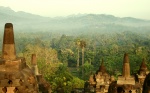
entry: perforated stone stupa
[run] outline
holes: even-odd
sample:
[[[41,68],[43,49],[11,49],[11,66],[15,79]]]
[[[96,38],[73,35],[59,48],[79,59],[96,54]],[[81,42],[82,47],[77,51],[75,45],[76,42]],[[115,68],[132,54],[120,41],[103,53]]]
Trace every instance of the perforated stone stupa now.
[[[144,81],[149,72],[146,65],[145,60],[144,58],[141,64],[140,68],[137,74],[138,81],[142,86],[144,83]]]
[[[141,93],[150,93],[150,72],[146,77],[144,81],[143,88],[143,92]]]
[[[36,58],[36,54],[32,54],[31,62],[32,68],[33,71],[35,76],[36,76],[38,85],[39,87],[39,92],[42,93],[51,93],[51,88],[50,84],[46,81],[42,75],[43,74],[39,74],[37,64]]]
[[[16,57],[15,43],[14,38],[13,25],[10,23],[6,23],[5,26],[4,31],[3,44],[2,53],[2,57],[0,59],[0,93],[38,93],[38,85],[36,81],[36,78],[33,72],[26,64],[25,58],[21,57]]]
[[[140,67],[139,71],[137,75],[138,75],[138,79],[139,83],[141,83],[143,85],[142,90],[143,92],[141,93],[150,93],[150,74],[148,69],[147,68],[145,61],[145,59],[143,59],[143,61]]]
[[[103,59],[102,58],[102,62],[99,68],[99,70],[97,70],[95,75],[91,75],[89,81],[90,87],[90,91],[92,88],[94,92],[95,91],[97,93],[108,93],[109,85],[109,84],[115,80],[113,76],[111,76],[107,73],[106,68],[105,68]]]
[[[134,76],[130,75],[130,65],[128,55],[126,52],[124,55],[123,65],[123,69],[122,74],[121,76],[118,76],[118,80],[114,82],[111,83],[109,89],[108,93],[141,93],[142,91],[142,85],[137,81],[136,81]]]

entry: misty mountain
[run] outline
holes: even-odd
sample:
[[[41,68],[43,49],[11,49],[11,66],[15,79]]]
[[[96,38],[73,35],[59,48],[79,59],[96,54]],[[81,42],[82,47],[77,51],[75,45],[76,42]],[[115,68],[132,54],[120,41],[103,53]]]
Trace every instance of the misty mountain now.
[[[56,18],[45,17],[38,15],[27,13],[22,11],[16,12],[11,9],[8,7],[0,7],[0,30],[3,31],[4,25],[6,23],[10,22],[14,24],[15,31],[31,32],[42,31],[56,32],[65,33],[93,33],[112,32],[130,31],[141,32],[146,31],[150,31],[150,20],[146,20],[129,17],[120,18],[112,15],[98,14],[88,14],[72,15],[65,17],[54,17]]]

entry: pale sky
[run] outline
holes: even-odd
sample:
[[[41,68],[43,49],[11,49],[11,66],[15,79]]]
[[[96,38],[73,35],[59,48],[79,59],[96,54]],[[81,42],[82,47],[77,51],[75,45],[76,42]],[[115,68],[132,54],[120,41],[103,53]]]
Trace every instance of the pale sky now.
[[[43,16],[49,17],[66,16],[74,14],[82,14],[86,13],[86,14],[90,13],[95,14],[108,14],[113,15],[119,17],[132,17],[144,19],[149,19],[150,21],[150,0],[0,0],[0,6],[2,6],[9,7],[15,11],[22,11]]]

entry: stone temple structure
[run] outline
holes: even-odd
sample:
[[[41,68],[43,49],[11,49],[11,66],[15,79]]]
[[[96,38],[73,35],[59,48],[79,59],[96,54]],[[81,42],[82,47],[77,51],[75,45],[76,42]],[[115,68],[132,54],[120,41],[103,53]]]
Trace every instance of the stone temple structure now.
[[[99,71],[98,69],[95,75],[91,75],[89,81],[90,85],[90,89],[92,89],[97,93],[108,93],[109,86],[111,82],[115,80],[113,76],[111,76],[108,74],[104,65],[104,61],[102,59],[102,62],[99,68]]]
[[[39,89],[38,85],[45,86],[41,89],[45,88],[45,90],[49,88],[46,88],[46,87],[48,84],[43,80],[42,76],[38,74],[38,71],[36,63],[35,65],[34,63],[36,62],[34,58],[33,57],[33,62],[32,60],[34,71],[27,66],[26,63],[25,58],[21,57],[17,57],[16,55],[15,44],[14,38],[13,25],[11,23],[7,23],[5,24],[4,33],[3,42],[2,53],[2,57],[0,59],[0,93],[39,93]],[[40,77],[38,81],[37,83],[37,77]],[[50,93],[49,91],[47,92],[41,92],[44,93]]]
[[[46,81],[42,75],[43,74],[39,74],[37,65],[36,56],[35,54],[32,54],[31,62],[32,68],[32,72],[33,70],[35,77],[36,75],[38,85],[39,87],[39,92],[46,93],[51,93],[51,89],[50,84]]]
[[[145,60],[144,58],[141,64],[140,68],[137,75],[138,79],[138,82],[143,86],[142,89],[143,92],[141,93],[150,93],[150,74],[147,68],[145,61]]]
[[[111,76],[106,72],[106,68],[105,68],[103,60],[102,61],[101,66],[100,64],[99,70],[97,70],[96,74],[90,76],[90,78],[88,83],[87,85],[89,86],[84,87],[86,88],[84,89],[95,93],[150,93],[150,73],[148,69],[147,68],[146,63],[144,58],[143,60],[140,67],[139,72],[138,70],[137,74],[133,75],[130,74],[130,64],[128,56],[127,52],[126,54],[125,52],[123,62],[122,75],[118,76],[117,80],[115,80],[113,76],[109,77]],[[86,92],[84,93],[88,93],[90,92]]]
[[[146,77],[144,81],[143,88],[143,92],[141,93],[150,93],[150,72]]]
[[[141,64],[140,68],[137,74],[136,75],[138,79],[138,81],[143,87],[144,81],[149,72],[146,65],[145,60],[144,58]]]
[[[36,77],[34,76],[33,72],[26,64],[25,58],[17,57],[16,56],[15,45],[13,29],[13,25],[10,23],[6,23],[5,26],[4,30],[3,45],[2,52],[2,56],[0,60],[0,93],[17,93],[15,92],[22,93],[38,93],[38,86],[36,81]]]
[[[125,53],[124,55],[123,66],[122,76],[118,76],[118,80],[114,82],[111,83],[109,88],[109,92],[107,93],[142,93],[142,85],[137,81],[136,81],[135,77],[130,75],[130,66],[129,61],[128,54]]]

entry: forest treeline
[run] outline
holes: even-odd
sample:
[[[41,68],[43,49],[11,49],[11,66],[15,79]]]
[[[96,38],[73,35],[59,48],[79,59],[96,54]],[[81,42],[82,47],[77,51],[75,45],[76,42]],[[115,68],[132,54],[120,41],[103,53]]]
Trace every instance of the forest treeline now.
[[[29,32],[27,33],[23,33],[19,32],[15,33],[15,39],[17,54],[18,56],[22,56],[26,58],[26,61],[29,66],[31,61],[31,56],[32,54],[36,54],[38,63],[39,72],[44,75],[44,76],[50,83],[52,87],[53,91],[64,91],[68,93],[73,89],[76,88],[83,88],[84,86],[84,82],[89,79],[90,74],[94,74],[99,67],[102,59],[103,59],[107,70],[110,75],[114,75],[116,77],[122,73],[122,69],[123,57],[124,53],[128,53],[129,55],[131,71],[132,75],[138,71],[143,58],[145,58],[149,70],[150,68],[150,33],[148,32],[141,34],[133,32],[128,31],[124,31],[124,32],[117,33],[105,34],[96,33],[91,35],[92,34],[81,34],[77,36],[70,36],[63,34],[64,35],[54,33],[44,32],[39,32],[33,33]],[[2,45],[2,41],[0,41],[1,46]],[[3,38],[1,34],[0,38]]]

